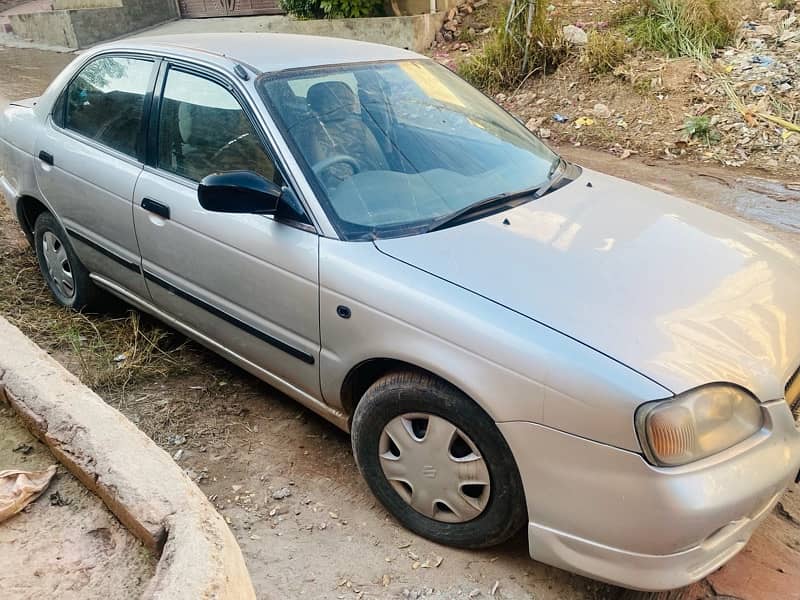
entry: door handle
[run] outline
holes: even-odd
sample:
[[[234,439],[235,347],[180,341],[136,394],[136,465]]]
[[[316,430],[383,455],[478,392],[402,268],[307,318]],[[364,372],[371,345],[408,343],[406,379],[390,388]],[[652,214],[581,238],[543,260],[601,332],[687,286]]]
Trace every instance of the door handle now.
[[[39,152],[38,157],[41,161],[47,164],[52,166],[54,163],[54,159],[53,155],[43,150]]]
[[[165,219],[170,219],[170,208],[164,204],[148,198],[143,198],[141,205],[143,209],[153,213]]]

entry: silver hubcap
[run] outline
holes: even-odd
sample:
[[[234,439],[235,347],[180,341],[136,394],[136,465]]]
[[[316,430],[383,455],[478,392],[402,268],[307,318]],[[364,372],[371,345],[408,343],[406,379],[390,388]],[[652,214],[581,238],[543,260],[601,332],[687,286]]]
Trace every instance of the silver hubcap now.
[[[43,235],[42,240],[42,245],[43,255],[50,278],[54,285],[62,296],[68,299],[72,298],[75,293],[73,274],[71,266],[64,245],[56,235],[50,231],[46,231]]]
[[[379,457],[384,475],[397,492],[410,506],[423,515],[441,522],[456,523],[469,521],[480,515],[487,506],[490,495],[490,481],[488,469],[475,444],[461,431],[446,419],[426,413],[408,413],[395,418],[384,427],[380,438]]]

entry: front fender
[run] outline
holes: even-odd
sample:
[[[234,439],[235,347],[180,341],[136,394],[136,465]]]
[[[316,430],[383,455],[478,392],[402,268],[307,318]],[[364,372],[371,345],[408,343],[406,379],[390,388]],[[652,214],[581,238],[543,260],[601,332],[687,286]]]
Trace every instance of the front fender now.
[[[338,241],[325,238],[320,241],[321,381],[323,395],[327,403],[342,408],[341,387],[352,367],[372,358],[391,358],[419,366],[447,380],[475,400],[497,422],[524,421],[542,424],[593,440],[635,451],[640,451],[632,416],[640,403],[671,396],[669,391],[616,361],[560,333],[472,293],[380,253],[371,243]],[[336,315],[339,305],[350,307],[350,319]]]

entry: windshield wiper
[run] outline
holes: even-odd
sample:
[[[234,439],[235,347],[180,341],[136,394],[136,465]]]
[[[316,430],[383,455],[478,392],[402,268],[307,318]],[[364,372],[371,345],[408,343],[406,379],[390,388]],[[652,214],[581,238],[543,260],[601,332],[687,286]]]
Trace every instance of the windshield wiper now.
[[[548,178],[545,183],[536,187],[516,192],[508,192],[489,197],[469,205],[451,214],[441,218],[432,224],[426,231],[431,232],[446,228],[455,225],[472,216],[524,197],[532,195],[536,198],[541,197],[560,181],[567,170],[567,163],[560,157],[556,157],[548,173]]]
[[[535,191],[535,198],[540,198],[550,191],[556,184],[560,182],[563,178],[567,171],[567,162],[558,155],[554,160],[548,174],[548,180]]]
[[[511,193],[504,193],[481,200],[465,207],[436,221],[433,225],[428,228],[426,232],[431,232],[446,228],[456,224],[469,217],[481,212],[486,211],[519,198],[530,195],[535,194],[539,188],[532,188],[523,191]]]

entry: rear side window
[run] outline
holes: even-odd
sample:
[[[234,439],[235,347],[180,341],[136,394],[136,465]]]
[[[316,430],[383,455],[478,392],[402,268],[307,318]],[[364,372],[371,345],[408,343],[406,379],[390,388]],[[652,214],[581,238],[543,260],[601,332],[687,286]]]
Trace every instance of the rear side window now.
[[[282,184],[273,162],[262,146],[250,121],[235,97],[228,89],[206,78],[177,70],[172,69],[168,72],[162,97],[158,133],[158,167],[197,182],[207,175],[216,172],[238,170],[253,171],[278,184]]]
[[[103,56],[92,61],[83,68],[67,89],[64,126],[111,148],[131,156],[137,156],[137,150],[140,139],[145,97],[149,89],[154,63],[150,60],[124,57]]]

